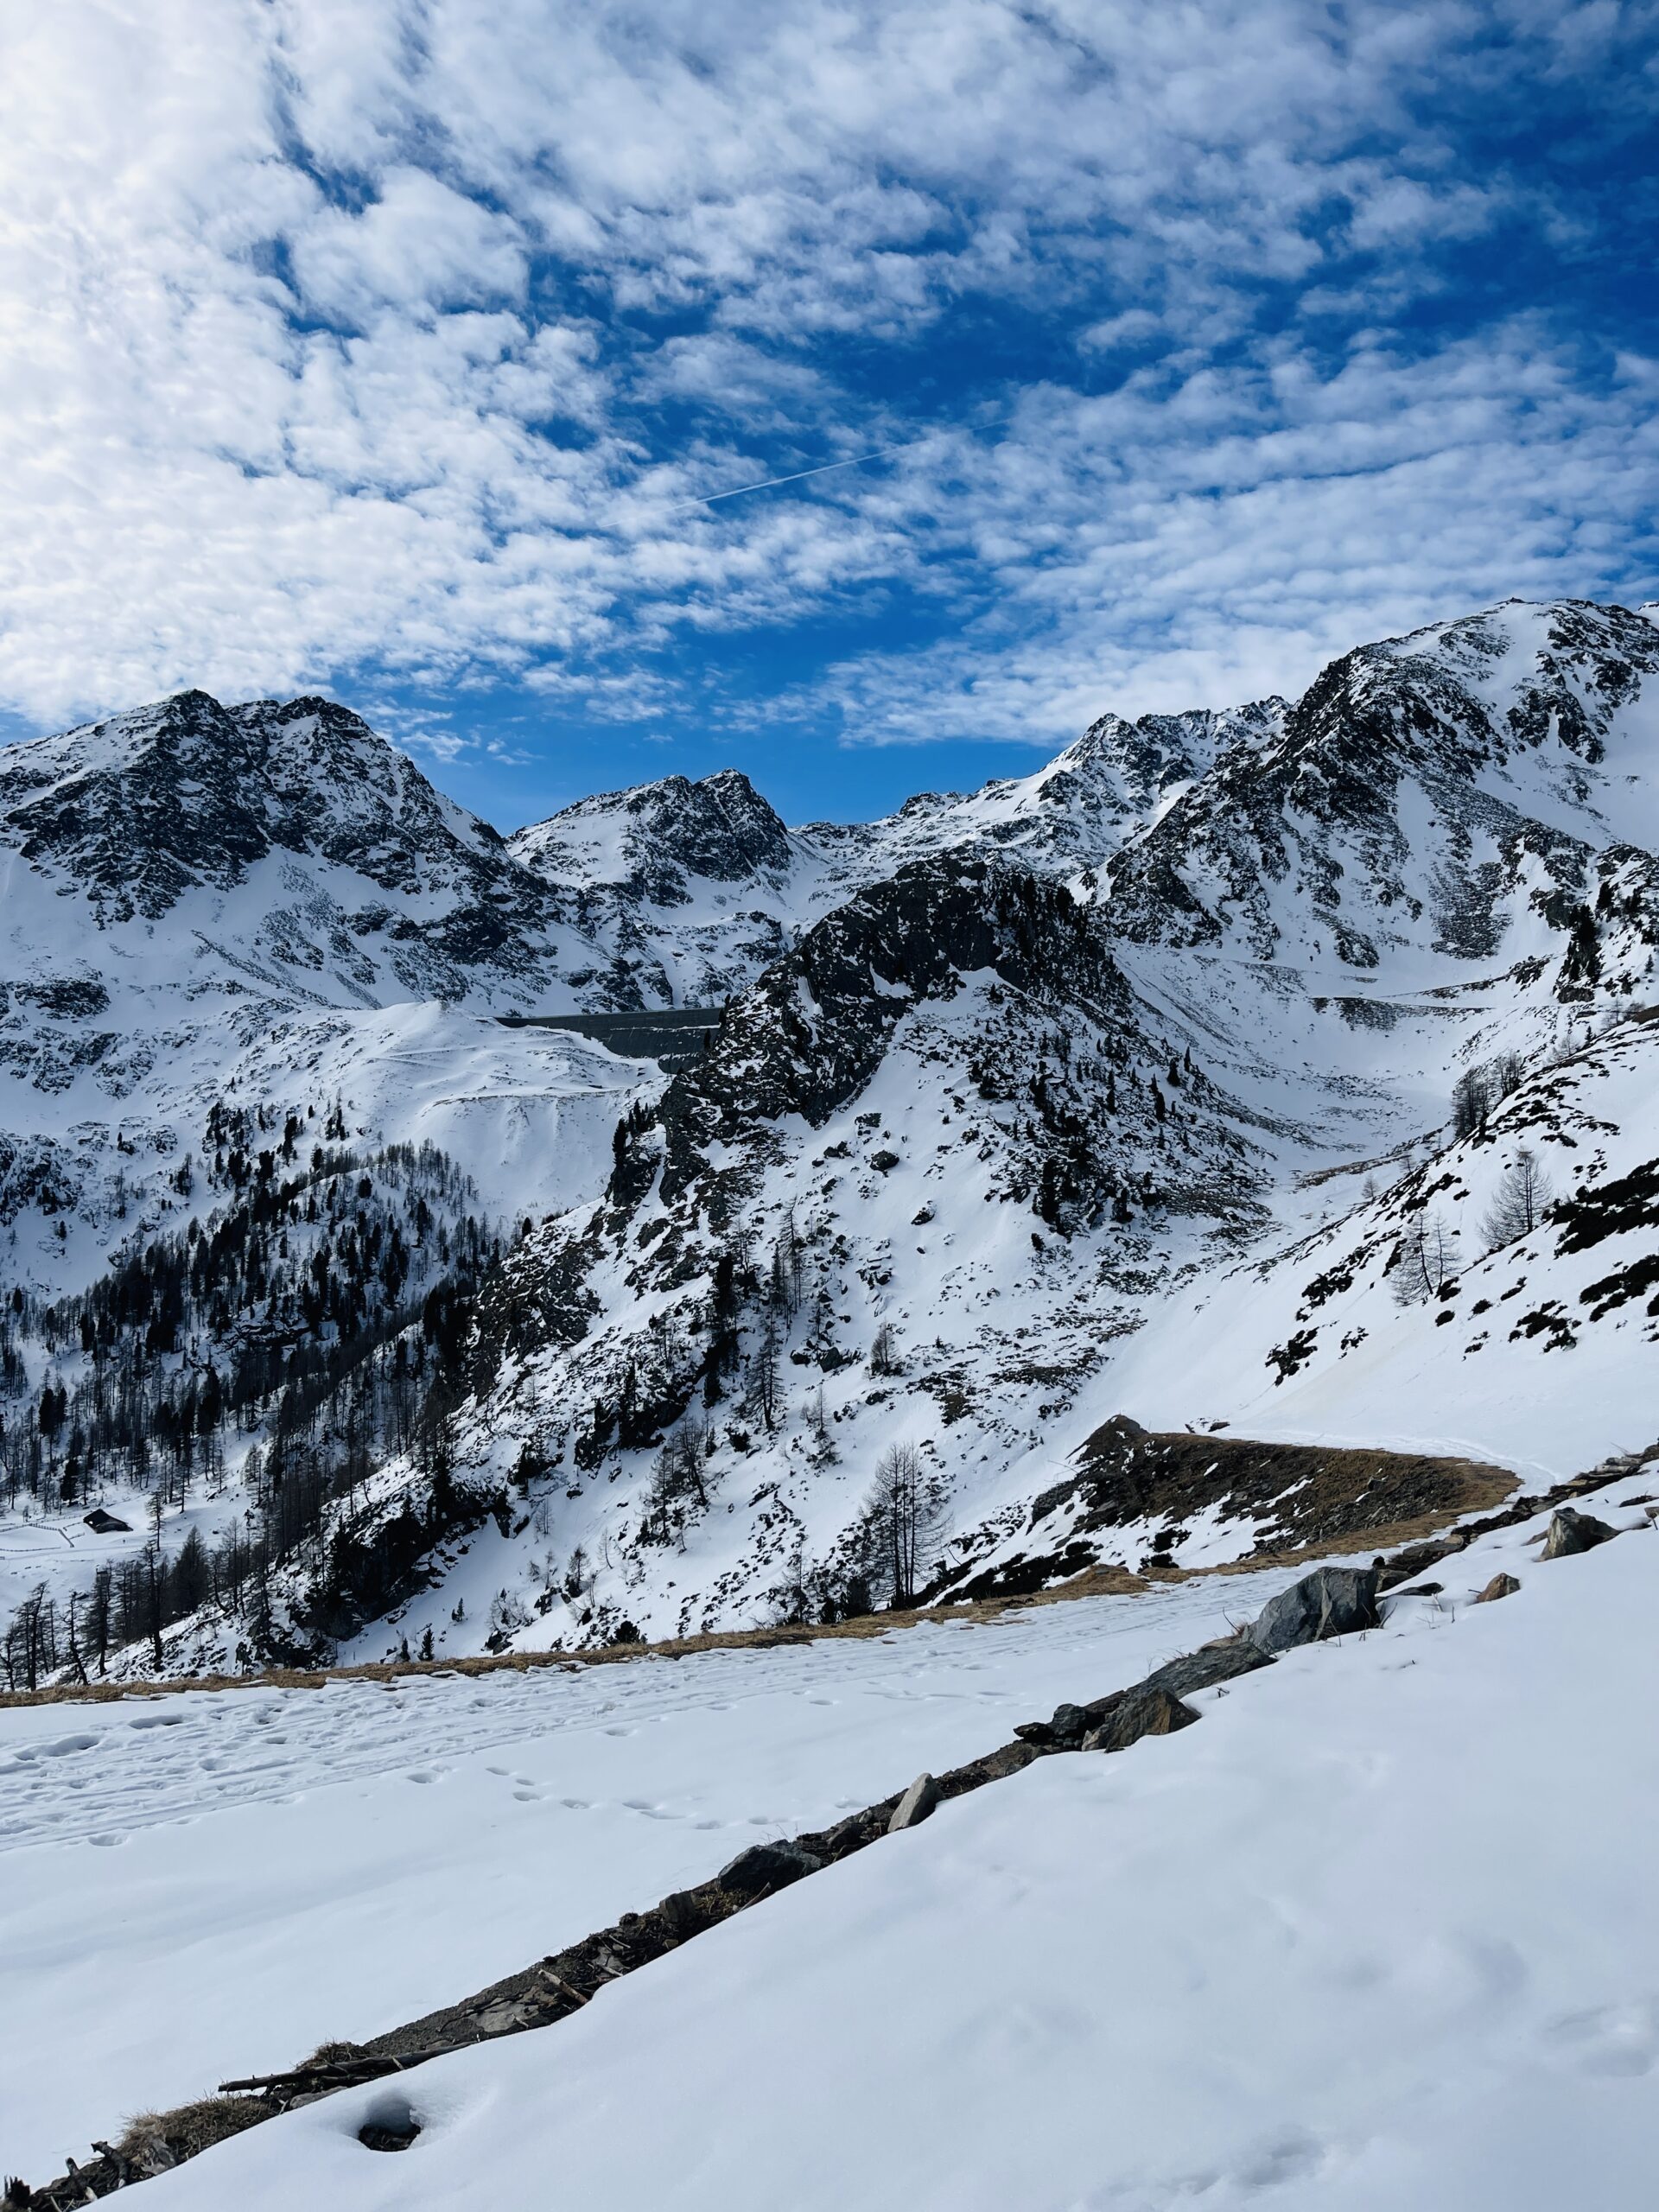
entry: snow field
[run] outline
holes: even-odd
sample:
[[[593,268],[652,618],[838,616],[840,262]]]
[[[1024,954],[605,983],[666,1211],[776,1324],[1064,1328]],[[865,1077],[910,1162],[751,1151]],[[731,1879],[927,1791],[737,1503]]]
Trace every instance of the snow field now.
[[[851,2203],[968,2212],[1151,2212],[1166,2208],[1414,2212],[1631,2212],[1649,2203],[1659,2149],[1659,1909],[1643,1842],[1659,1809],[1659,1771],[1649,1720],[1659,1681],[1653,1621],[1659,1546],[1644,1532],[1575,1559],[1535,1564],[1533,1528],[1504,1531],[1438,1568],[1444,1598],[1399,1601],[1382,1633],[1283,1657],[1274,1669],[1201,1697],[1203,1725],[1111,1758],[1061,1757],[942,1808],[926,1826],[830,1868],[617,1985],[559,2026],[456,2054],[391,2082],[327,2099],[237,2139],[152,2184],[156,2212],[275,2212],[311,2200],[338,2212],[455,2212],[483,2204],[603,2203],[620,2212],[841,2212]],[[411,2109],[423,2132],[397,2160],[365,2150],[358,2128]],[[1502,1566],[1522,1577],[1516,1598],[1471,1611],[1465,1597]]]
[[[0,1710],[0,1941],[9,2013],[31,2028],[10,2037],[0,2080],[0,2167],[40,2179],[130,2113],[185,2101],[232,2077],[293,2063],[326,2038],[363,2039],[464,1995],[675,1888],[708,1878],[748,1842],[816,1827],[1005,1741],[1014,1723],[1123,1684],[1252,1611],[1292,1578],[1284,1570],[1032,1609],[982,1628],[944,1621],[886,1636],[531,1673],[337,1683],[318,1691],[261,1688]]]

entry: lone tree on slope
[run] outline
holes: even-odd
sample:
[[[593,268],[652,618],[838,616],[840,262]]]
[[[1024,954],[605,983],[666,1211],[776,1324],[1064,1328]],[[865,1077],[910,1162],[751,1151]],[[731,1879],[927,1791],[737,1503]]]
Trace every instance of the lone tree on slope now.
[[[1492,1203],[1481,1224],[1489,1249],[1496,1250],[1536,1230],[1554,1193],[1547,1173],[1534,1152],[1523,1147],[1501,1180]]]

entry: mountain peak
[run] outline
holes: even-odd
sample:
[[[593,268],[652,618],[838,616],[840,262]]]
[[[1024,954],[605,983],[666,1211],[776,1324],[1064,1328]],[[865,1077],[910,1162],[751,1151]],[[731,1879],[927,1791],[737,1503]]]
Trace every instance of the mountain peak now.
[[[351,710],[319,695],[226,705],[197,688],[57,735],[0,748],[0,836],[34,864],[75,880],[108,920],[160,918],[192,888],[231,889],[259,862],[278,853],[350,868],[387,892],[459,889],[477,896],[480,874],[505,864],[499,836],[432,788],[412,761]]]
[[[792,859],[789,834],[781,819],[742,772],[728,767],[694,782],[679,773],[625,790],[593,795],[516,834],[508,843],[516,858],[551,883],[620,891],[663,906],[683,906],[692,898],[692,880],[734,885],[785,871]]]

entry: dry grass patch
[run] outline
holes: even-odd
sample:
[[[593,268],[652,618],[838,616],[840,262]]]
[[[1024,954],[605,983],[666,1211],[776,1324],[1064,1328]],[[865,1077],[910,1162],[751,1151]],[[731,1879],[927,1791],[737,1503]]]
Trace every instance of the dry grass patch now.
[[[258,2103],[245,2098],[217,2094],[168,2112],[142,2113],[128,2119],[115,2148],[119,2157],[132,2164],[144,2165],[147,2153],[157,2142],[164,2144],[175,2162],[196,2155],[270,2116]]]
[[[1201,1463],[1229,1462],[1230,1488],[1275,1498],[1305,1473],[1296,1518],[1324,1524],[1306,1541],[1198,1569],[1153,1564],[1138,1574],[1118,1566],[1096,1565],[1039,1591],[863,1616],[831,1624],[788,1624],[707,1632],[652,1643],[634,1642],[588,1651],[515,1652],[450,1659],[369,1662],[352,1666],[56,1686],[35,1692],[0,1693],[0,1708],[59,1702],[82,1704],[254,1688],[317,1688],[340,1680],[376,1682],[613,1665],[645,1658],[676,1659],[709,1650],[768,1648],[846,1638],[871,1638],[941,1619],[980,1625],[1028,1606],[1104,1595],[1131,1596],[1156,1583],[1248,1572],[1363,1549],[1374,1552],[1433,1535],[1467,1514],[1495,1506],[1518,1487],[1518,1478],[1506,1470],[1467,1460],[1429,1459],[1371,1451],[1257,1445],[1241,1440],[1185,1435],[1146,1438],[1156,1451],[1154,1484],[1164,1507],[1195,1503]],[[1366,1525],[1342,1525],[1341,1499],[1363,1494],[1415,1503],[1414,1493],[1433,1499],[1427,1510]],[[1091,1440],[1084,1448],[1083,1481],[1090,1480]]]

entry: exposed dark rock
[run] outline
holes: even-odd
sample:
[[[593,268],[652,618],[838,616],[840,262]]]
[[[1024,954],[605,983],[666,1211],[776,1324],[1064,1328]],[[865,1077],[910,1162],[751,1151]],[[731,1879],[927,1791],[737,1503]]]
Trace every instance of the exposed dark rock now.
[[[1039,1756],[1034,1748],[1023,1741],[1014,1741],[999,1747],[995,1751],[938,1777],[943,1798],[963,1794],[987,1783],[1004,1779],[1022,1770]]]
[[[1548,1560],[1590,1550],[1613,1537],[1618,1531],[1596,1517],[1580,1513],[1565,1505],[1555,1511],[1549,1524],[1541,1556]]]
[[[1166,1689],[1142,1684],[1122,1694],[1099,1725],[1090,1729],[1083,1740],[1082,1750],[1116,1753],[1146,1736],[1170,1734],[1194,1723],[1201,1716]]]
[[[1271,1656],[1243,1634],[1206,1644],[1198,1650],[1164,1664],[1147,1677],[1145,1687],[1182,1698],[1272,1664]]]
[[[792,1840],[754,1844],[738,1854],[715,1878],[716,1885],[726,1896],[748,1899],[778,1890],[822,1867],[823,1860]]]
[[[676,1891],[662,1898],[657,1910],[669,1933],[677,1941],[696,1932],[702,1923],[697,1901],[693,1892]]]
[[[1362,1631],[1378,1625],[1376,1570],[1326,1567],[1318,1569],[1270,1601],[1246,1633],[1259,1649],[1271,1654],[1335,1636]]]

